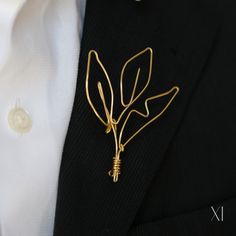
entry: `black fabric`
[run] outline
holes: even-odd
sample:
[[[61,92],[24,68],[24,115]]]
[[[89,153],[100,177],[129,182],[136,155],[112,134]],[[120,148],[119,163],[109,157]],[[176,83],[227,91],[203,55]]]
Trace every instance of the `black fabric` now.
[[[193,212],[186,212],[183,214],[179,214],[176,216],[165,218],[151,222],[137,225],[131,228],[128,235],[133,236],[157,235],[164,236],[185,236],[194,235],[201,236],[212,236],[231,235],[235,235],[236,203],[236,199],[230,199],[217,204],[212,206],[217,216],[215,216],[212,209],[208,206],[204,208],[192,211]],[[222,217],[221,208],[223,205],[223,219]]]
[[[87,0],[86,12],[80,59],[76,93],[73,110],[64,148],[59,181],[54,236],[107,235],[123,236],[128,235],[208,235],[235,235],[236,195],[235,187],[236,181],[235,160],[236,108],[235,96],[236,76],[236,47],[234,1],[155,0],[144,0],[140,2],[125,0],[114,1],[108,0]],[[110,76],[117,99],[119,98],[119,78],[122,65],[126,60],[147,47],[152,47],[154,54],[154,62],[151,87],[145,96],[149,96],[166,91],[176,85],[180,87],[180,92],[163,117],[148,127],[128,145],[122,156],[123,161],[122,174],[118,183],[114,184],[106,173],[111,168],[114,149],[112,137],[105,135],[104,128],[94,115],[87,101],[85,91],[85,80],[88,54],[91,49],[96,49]],[[224,222],[212,220],[212,206],[215,208],[224,206]],[[95,81],[102,76],[98,70],[94,69],[93,77]],[[142,67],[146,66],[148,60],[144,57],[140,62]],[[94,93],[97,89],[95,82],[92,87]]]

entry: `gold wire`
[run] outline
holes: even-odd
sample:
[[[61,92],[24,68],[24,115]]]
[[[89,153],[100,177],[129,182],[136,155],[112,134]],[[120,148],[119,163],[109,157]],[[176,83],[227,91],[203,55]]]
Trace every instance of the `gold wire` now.
[[[125,146],[132,140],[144,129],[153,122],[162,116],[171,104],[179,92],[179,87],[175,86],[166,92],[150,97],[145,100],[145,114],[135,109],[130,110],[120,128],[120,132],[119,133],[117,127],[120,123],[122,118],[126,113],[126,112],[134,103],[138,98],[142,95],[149,85],[151,80],[153,63],[153,50],[149,47],[138,53],[126,61],[122,69],[120,77],[120,98],[121,104],[124,108],[120,114],[117,120],[113,118],[114,102],[114,94],[110,78],[104,66],[99,58],[98,54],[95,50],[91,50],[88,55],[88,61],[86,75],[86,96],[89,103],[92,109],[102,124],[106,126],[106,133],[110,133],[111,130],[114,138],[115,148],[115,155],[113,158],[113,165],[112,169],[107,173],[113,178],[113,182],[118,182],[119,176],[121,173],[121,160],[120,155],[124,150]],[[149,69],[148,78],[146,83],[140,92],[136,96],[137,85],[139,81],[141,69],[138,68],[135,80],[130,99],[126,104],[124,98],[124,94],[123,83],[125,71],[128,65],[133,62],[136,58],[146,53],[147,51],[149,54]],[[109,86],[111,99],[110,100],[110,109],[108,109],[106,99],[104,94],[102,85],[101,81],[98,81],[97,86],[100,98],[102,102],[105,114],[107,121],[106,121],[100,116],[93,103],[90,96],[89,89],[89,83],[91,64],[91,60],[93,54],[97,62],[101,68],[104,74],[106,79]],[[173,94],[168,102],[160,112],[148,121],[131,135],[126,141],[122,142],[125,128],[132,114],[134,113],[144,118],[148,118],[150,115],[150,113],[148,105],[149,101],[157,100],[162,97]]]
[[[105,68],[100,60],[98,56],[98,54],[95,50],[91,50],[88,55],[88,59],[86,75],[86,93],[87,99],[95,114],[104,125],[107,126],[109,122],[108,120],[106,123],[98,113],[90,97],[89,88],[89,81],[91,64],[91,60],[92,54],[94,54],[97,62],[98,62],[104,73],[109,86],[110,91],[111,95],[110,113],[109,111],[109,113],[112,118],[113,114],[114,98],[114,96],[113,89],[111,83],[111,81]],[[103,107],[106,109],[108,108]],[[105,99],[104,96],[103,99]],[[105,102],[104,103],[105,105]]]

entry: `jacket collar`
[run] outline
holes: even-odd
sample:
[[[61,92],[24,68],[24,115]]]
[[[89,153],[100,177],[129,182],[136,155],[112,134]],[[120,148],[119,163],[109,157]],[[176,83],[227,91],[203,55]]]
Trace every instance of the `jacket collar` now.
[[[176,6],[175,13],[170,11],[167,5],[156,3],[157,1],[145,1],[136,4],[131,1],[113,1],[105,0],[97,1],[89,0],[87,3],[76,93],[71,120],[65,143],[60,173],[54,235],[125,235],[133,221],[148,188],[154,176],[158,173],[161,163],[174,136],[180,126],[192,94],[198,83],[212,48],[219,24],[216,18],[216,14],[203,7],[191,6],[186,6],[186,11],[180,3]],[[114,184],[111,179],[106,175],[111,166],[114,147],[111,137],[104,135],[104,128],[94,115],[87,101],[85,91],[85,82],[88,54],[91,49],[97,50],[109,74],[116,91],[119,85],[118,79],[122,64],[127,58],[147,47],[151,47],[154,52],[154,61],[152,79],[155,81],[149,94],[155,92],[160,93],[176,85],[180,86],[180,91],[173,105],[168,110],[163,118],[155,122],[130,144],[123,156],[124,160],[122,174],[118,183]],[[101,77],[99,70],[95,70],[94,77]]]

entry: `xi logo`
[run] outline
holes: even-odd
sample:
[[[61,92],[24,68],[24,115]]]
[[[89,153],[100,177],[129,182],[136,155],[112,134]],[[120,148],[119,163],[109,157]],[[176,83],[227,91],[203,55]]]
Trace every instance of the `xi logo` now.
[[[212,205],[211,208],[211,209],[213,213],[213,217],[212,215],[211,221],[223,222],[224,218],[224,215],[223,206],[219,206],[216,210]]]

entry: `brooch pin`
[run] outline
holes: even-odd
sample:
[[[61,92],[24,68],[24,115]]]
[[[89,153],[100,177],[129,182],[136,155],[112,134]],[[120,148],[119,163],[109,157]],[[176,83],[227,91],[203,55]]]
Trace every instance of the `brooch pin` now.
[[[108,172],[109,176],[113,178],[113,182],[118,182],[119,176],[121,173],[121,153],[124,152],[126,146],[145,128],[149,125],[156,120],[161,117],[171,104],[175,98],[179,91],[179,87],[175,86],[169,90],[163,93],[147,98],[144,103],[145,107],[145,112],[143,113],[135,109],[131,109],[132,105],[137,101],[148,87],[150,83],[152,74],[153,60],[153,53],[152,49],[148,47],[144,50],[138,53],[126,61],[121,71],[120,80],[120,101],[123,109],[118,118],[114,119],[114,94],[112,85],[108,73],[105,68],[100,59],[98,53],[94,50],[89,51],[88,58],[87,70],[86,75],[86,84],[85,84],[87,100],[93,111],[102,124],[106,127],[106,134],[112,133],[115,145],[115,151],[113,159],[113,165],[112,169]],[[141,91],[137,92],[137,85],[139,84],[141,68],[138,68],[135,79],[134,84],[132,88],[132,92],[128,101],[125,101],[124,96],[124,76],[127,66],[133,61],[147,52],[149,56],[149,66],[148,77],[146,82]],[[91,99],[89,88],[90,75],[91,65],[91,59],[94,55],[98,64],[102,70],[105,76],[106,82],[109,89],[110,96],[109,101],[105,96],[103,83],[100,81],[97,82],[97,87],[99,96],[100,98],[104,112],[103,116],[106,118],[102,118]],[[147,122],[134,132],[131,136],[126,139],[125,140],[123,136],[125,128],[132,114],[135,114],[147,119],[148,118]],[[171,96],[167,103],[161,111],[153,117],[150,118],[149,105],[148,107],[149,102],[170,95]]]

